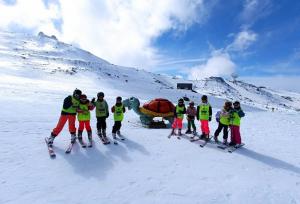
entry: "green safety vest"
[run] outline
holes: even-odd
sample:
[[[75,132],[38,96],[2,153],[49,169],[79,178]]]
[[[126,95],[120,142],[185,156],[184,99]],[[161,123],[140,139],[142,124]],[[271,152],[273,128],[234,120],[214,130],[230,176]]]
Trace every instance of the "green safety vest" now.
[[[220,123],[224,125],[229,125],[230,123],[230,114],[226,115],[222,115],[222,114],[221,112],[220,119]],[[222,113],[224,111],[223,109]]]
[[[78,113],[78,121],[89,121],[90,119],[90,111],[88,109],[88,105],[90,104],[86,103],[88,104],[81,104],[79,105],[79,109],[83,111],[82,113]]]
[[[73,105],[67,109],[64,109],[63,107],[62,111],[68,113],[72,114],[76,114],[77,110],[78,106],[79,108],[79,102],[80,104],[79,100],[76,99],[72,96],[71,95],[72,99],[72,103]]]
[[[107,112],[106,101],[104,100],[102,101],[97,101],[95,102],[96,108],[96,117],[105,117],[107,116]]]
[[[203,104],[199,105],[199,116],[200,120],[209,120],[209,109],[210,105],[208,104]]]
[[[184,117],[184,113],[183,115],[184,109],[186,107],[183,106],[181,107],[177,105],[176,108],[177,119],[178,118],[183,119]]]
[[[240,124],[241,118],[239,116],[237,111],[233,111],[231,114],[231,122],[230,120],[231,125],[240,126]]]
[[[123,108],[124,107],[123,104],[120,106],[116,106],[115,104],[114,109],[115,109],[114,112],[114,121],[122,121],[124,117]]]

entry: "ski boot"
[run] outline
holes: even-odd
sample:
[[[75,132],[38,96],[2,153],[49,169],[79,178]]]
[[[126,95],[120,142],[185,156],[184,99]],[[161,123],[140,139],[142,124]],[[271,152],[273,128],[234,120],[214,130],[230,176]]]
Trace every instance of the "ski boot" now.
[[[112,135],[113,139],[117,139],[116,134],[117,133],[112,133]]]
[[[196,130],[193,130],[192,134],[194,135],[192,136],[196,136],[197,134]]]
[[[236,143],[231,141],[228,145],[231,146],[236,146],[237,144]]]
[[[71,142],[73,145],[76,141],[76,134],[75,133],[71,133]]]
[[[184,133],[187,134],[191,134],[193,132],[189,129]]]
[[[200,134],[200,139],[203,139],[201,140],[205,139],[205,133],[202,132],[201,136]]]
[[[119,136],[121,136],[121,133],[119,129],[117,132],[118,137]]]
[[[54,140],[56,136],[52,133],[51,133],[50,137],[47,138],[48,142],[48,146],[51,147],[52,147],[53,143]]]
[[[92,147],[92,131],[88,131],[87,134],[88,134],[88,138],[89,142],[88,147]]]
[[[207,143],[209,140],[209,134],[205,134],[204,139]]]
[[[106,130],[104,129],[102,129],[102,136],[105,142],[109,144],[110,142],[107,137],[106,134]]]
[[[82,135],[83,131],[78,131],[77,138],[78,136],[78,140],[81,144],[83,140],[82,138]]]
[[[226,146],[228,145],[227,139],[223,139],[223,145],[227,145]]]
[[[101,140],[102,135],[101,130],[102,129],[97,129],[97,134]]]
[[[214,137],[215,143],[219,143],[218,136],[215,135]]]
[[[182,136],[182,134],[181,129],[178,129],[178,136]]]

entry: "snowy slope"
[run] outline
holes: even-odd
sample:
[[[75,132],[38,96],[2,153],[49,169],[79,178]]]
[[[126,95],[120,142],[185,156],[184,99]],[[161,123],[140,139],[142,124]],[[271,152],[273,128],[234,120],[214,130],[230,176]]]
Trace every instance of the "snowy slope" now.
[[[0,124],[0,203],[10,204],[25,203],[150,203],[285,203],[300,203],[300,157],[298,145],[300,141],[299,114],[261,111],[251,108],[246,108],[246,116],[242,122],[242,134],[245,147],[231,154],[221,150],[210,144],[203,148],[184,139],[179,140],[175,138],[167,139],[168,129],[155,130],[142,128],[137,115],[131,111],[126,112],[121,132],[128,139],[116,146],[112,145],[105,146],[101,144],[98,138],[94,135],[95,146],[91,149],[83,149],[76,145],[70,156],[64,153],[70,139],[66,126],[55,142],[56,159],[50,160],[43,139],[48,136],[58,120],[63,99],[77,87],[81,89],[91,98],[100,90],[105,91],[109,106],[113,105],[116,96],[120,95],[124,98],[134,95],[144,101],[163,96],[176,102],[177,98],[186,95],[199,102],[200,94],[172,89],[178,80],[130,68],[118,67],[91,55],[87,52],[44,36],[42,41],[39,37],[2,33],[0,39],[0,104],[1,108]],[[210,97],[214,114],[225,100]],[[111,129],[113,120],[111,116],[108,120],[108,133]],[[94,131],[96,122],[93,111],[91,124]],[[213,120],[210,124],[212,133],[216,128],[217,124]],[[206,91],[198,85],[197,91]],[[43,49],[38,46],[43,40]],[[298,98],[297,94],[288,96]],[[274,90],[273,95],[279,93]],[[22,42],[28,47],[24,48]]]
[[[200,102],[200,94],[208,94],[212,96],[210,101],[213,105],[222,106],[224,99],[231,100],[239,100],[246,105],[261,109],[269,109],[274,108],[281,111],[299,111],[300,101],[300,94],[296,93],[279,91],[272,90],[264,87],[258,87],[254,85],[239,81],[234,82],[217,77],[212,77],[207,79],[195,81],[189,81],[182,79],[175,79],[169,76],[157,74],[138,69],[118,66],[114,65],[83,50],[68,44],[58,41],[55,36],[50,37],[41,33],[37,36],[32,36],[24,34],[19,34],[4,32],[0,32],[0,60],[1,74],[11,74],[11,69],[18,70],[18,75],[27,76],[27,72],[32,72],[32,69],[42,70],[47,73],[55,74],[60,73],[71,75],[86,75],[100,81],[104,86],[127,91],[128,95],[135,93],[142,98],[149,98],[148,92],[153,96],[169,95],[171,101],[176,102],[178,97],[186,96],[190,97],[197,102]],[[193,83],[195,89],[199,94],[188,91],[179,91],[175,90],[178,82],[185,83]],[[140,92],[141,88],[143,88],[144,92]],[[176,98],[171,96],[176,94]]]
[[[240,81],[232,81],[228,80],[218,77],[211,77],[203,80],[199,80],[195,82],[195,90],[200,91],[207,94],[226,99],[231,100],[238,100],[245,104],[262,109],[269,110],[273,109],[281,111],[300,111],[299,107],[300,105],[300,94],[291,92],[283,91],[280,90],[276,91],[266,87],[262,87]]]

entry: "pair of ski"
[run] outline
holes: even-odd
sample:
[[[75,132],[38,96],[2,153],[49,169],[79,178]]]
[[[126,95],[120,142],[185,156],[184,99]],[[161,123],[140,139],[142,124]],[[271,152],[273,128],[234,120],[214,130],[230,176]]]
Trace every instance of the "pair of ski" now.
[[[207,138],[202,138],[199,136],[194,136],[190,137],[190,142],[194,142],[202,140],[200,141],[205,141],[199,145],[201,146],[199,147],[203,147],[202,148],[206,146],[208,142],[209,144],[210,140],[211,142],[212,136],[210,136]]]
[[[216,146],[221,149],[226,150],[230,153],[231,153],[240,148],[244,146],[245,144],[243,143],[232,146],[226,145],[222,143]]]
[[[180,140],[181,140],[182,135],[183,136],[187,136],[184,134],[172,134],[168,135],[169,140],[172,136],[177,136],[177,139]]]
[[[109,139],[107,137],[99,136],[99,137],[101,141],[104,145],[107,145],[111,143]],[[118,141],[118,139],[123,141],[124,139],[125,141],[125,137],[121,135],[118,135],[118,137],[116,136],[117,137],[113,137],[113,144],[118,145],[117,139]]]
[[[81,145],[82,148],[86,148],[87,147],[91,148],[93,145],[92,146],[92,141],[91,141],[87,144],[82,140],[78,140],[80,145]],[[74,143],[70,143],[68,147],[65,152],[67,154],[71,153],[73,147],[75,143],[74,141]]]
[[[54,153],[53,145],[49,145],[48,143],[48,139],[46,136],[45,140],[48,150],[49,155],[51,158],[55,158],[56,156],[55,151]],[[89,142],[88,146],[84,141],[80,140],[79,141],[79,142],[82,148],[86,148],[87,147],[91,148],[92,146],[92,142]],[[74,141],[74,143],[70,143],[67,148],[65,152],[67,154],[71,153],[73,147],[75,143]]]

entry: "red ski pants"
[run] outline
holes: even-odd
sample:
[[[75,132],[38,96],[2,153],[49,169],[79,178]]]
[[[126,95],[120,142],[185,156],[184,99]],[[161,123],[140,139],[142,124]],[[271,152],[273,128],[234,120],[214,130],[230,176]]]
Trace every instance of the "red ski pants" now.
[[[85,129],[89,132],[91,131],[90,121],[89,120],[87,121],[79,121],[79,126],[78,131],[83,131],[85,127]]]
[[[179,118],[175,118],[174,123],[173,121],[172,128],[174,129],[179,128],[177,129],[182,129],[183,124],[182,123],[183,119]]]
[[[52,134],[56,136],[60,133],[64,126],[67,121],[68,121],[69,129],[69,131],[72,135],[74,132],[74,134],[76,133],[76,129],[75,125],[76,115],[61,115],[57,124],[55,128],[53,129]]]
[[[241,144],[241,139],[240,130],[240,126],[236,126],[232,125],[230,126],[231,134],[231,142],[233,142],[237,144]]]
[[[209,126],[209,121],[207,120],[200,120],[201,129],[204,134],[209,135],[210,131]]]

